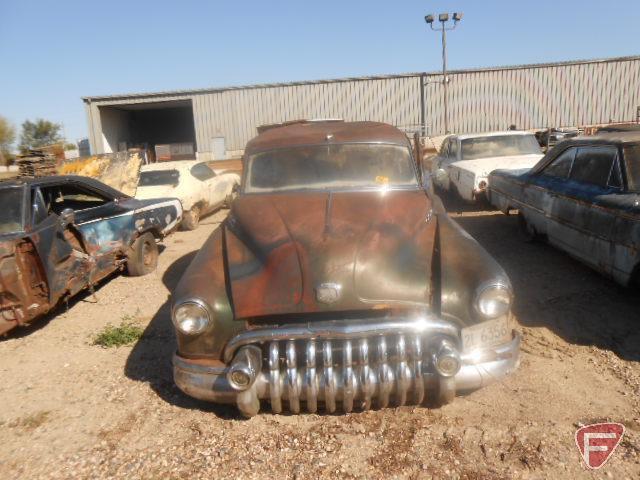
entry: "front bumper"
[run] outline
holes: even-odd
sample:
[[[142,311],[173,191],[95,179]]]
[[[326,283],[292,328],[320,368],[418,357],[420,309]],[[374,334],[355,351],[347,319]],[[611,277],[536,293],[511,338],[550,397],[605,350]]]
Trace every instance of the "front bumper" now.
[[[273,413],[280,413],[284,406],[293,413],[299,413],[303,401],[308,412],[316,412],[320,403],[329,414],[340,406],[343,411],[395,405],[431,403],[440,404],[450,402],[456,394],[471,391],[495,382],[517,368],[519,362],[520,334],[514,330],[510,341],[501,345],[460,355],[460,367],[455,375],[448,377],[439,374],[433,367],[432,340],[445,338],[455,329],[445,322],[440,322],[434,326],[430,323],[425,328],[398,330],[396,325],[389,325],[389,334],[371,335],[370,331],[350,331],[348,335],[330,332],[323,337],[317,331],[295,335],[288,331],[283,334],[284,340],[273,334],[270,340],[261,344],[254,330],[232,344],[232,350],[226,352],[226,363],[211,364],[174,355],[173,361],[175,382],[182,391],[195,398],[220,403],[235,403],[244,416],[252,416],[260,412],[260,400],[269,400]],[[234,362],[243,364],[250,375],[250,381],[242,389],[228,379]],[[252,353],[258,352],[253,363],[237,359],[247,352]],[[333,338],[326,340],[331,333]]]

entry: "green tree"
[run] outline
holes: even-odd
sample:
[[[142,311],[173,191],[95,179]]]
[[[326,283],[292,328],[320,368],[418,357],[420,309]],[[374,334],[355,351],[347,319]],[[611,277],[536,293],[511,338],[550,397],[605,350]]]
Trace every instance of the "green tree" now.
[[[8,165],[13,159],[12,150],[12,146],[15,140],[15,129],[7,119],[1,116],[0,117],[0,165]]]
[[[22,130],[19,148],[23,153],[29,149],[41,147],[61,142],[63,139],[61,133],[62,125],[43,119],[38,119],[34,122],[27,120],[22,124]]]

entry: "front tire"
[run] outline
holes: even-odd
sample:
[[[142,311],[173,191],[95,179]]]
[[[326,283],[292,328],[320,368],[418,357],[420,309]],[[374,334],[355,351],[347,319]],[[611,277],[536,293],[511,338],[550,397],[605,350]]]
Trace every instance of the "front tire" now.
[[[136,239],[132,245],[127,260],[126,267],[129,276],[142,276],[150,273],[156,269],[159,253],[155,238],[151,233],[147,232]]]
[[[201,212],[199,206],[193,206],[188,212],[184,213],[183,219],[181,225],[184,230],[194,230],[198,227],[200,219]]]

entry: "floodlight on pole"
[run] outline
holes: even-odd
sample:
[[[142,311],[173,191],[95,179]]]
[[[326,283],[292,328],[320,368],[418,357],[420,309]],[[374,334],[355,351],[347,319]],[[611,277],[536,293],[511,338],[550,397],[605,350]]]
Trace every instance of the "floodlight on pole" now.
[[[449,20],[449,13],[440,13],[438,16],[438,20],[442,26],[434,28],[434,22],[435,18],[433,14],[426,15],[425,18],[426,23],[435,31],[441,31],[442,39],[442,57],[443,67],[442,71],[443,79],[443,93],[444,121],[445,133],[449,133],[448,118],[448,90],[447,63],[446,40],[446,32],[455,29],[458,23],[463,17],[463,12],[455,12],[452,14],[453,18],[453,27],[446,27],[446,24]]]

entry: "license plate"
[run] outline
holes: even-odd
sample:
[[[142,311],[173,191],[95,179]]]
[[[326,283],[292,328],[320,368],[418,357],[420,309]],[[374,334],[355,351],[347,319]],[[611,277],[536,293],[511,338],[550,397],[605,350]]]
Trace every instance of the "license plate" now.
[[[511,336],[507,317],[497,319],[483,322],[477,325],[467,327],[462,329],[462,343],[464,351],[469,352],[475,349],[493,346],[504,343],[510,340]]]

